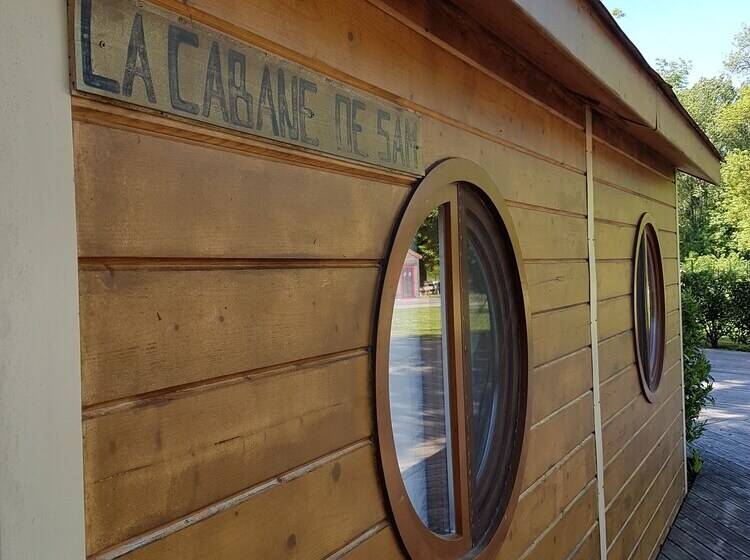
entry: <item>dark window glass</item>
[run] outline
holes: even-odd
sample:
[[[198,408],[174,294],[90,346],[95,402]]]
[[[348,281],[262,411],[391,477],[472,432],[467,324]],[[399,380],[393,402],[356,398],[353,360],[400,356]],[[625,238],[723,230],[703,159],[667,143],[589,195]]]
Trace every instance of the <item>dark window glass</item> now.
[[[646,216],[641,226],[636,255],[634,290],[634,303],[636,335],[636,346],[638,357],[638,364],[644,391],[647,397],[652,401],[661,381],[664,354],[665,334],[665,312],[664,289],[661,255],[656,230]]]
[[[523,365],[522,353],[523,319],[522,295],[513,253],[505,231],[481,195],[467,186],[459,191],[461,231],[465,325],[468,345],[466,356],[467,385],[469,392],[469,431],[472,539],[476,546],[494,532],[505,508],[512,488],[513,450],[517,437],[519,405],[519,373]]]

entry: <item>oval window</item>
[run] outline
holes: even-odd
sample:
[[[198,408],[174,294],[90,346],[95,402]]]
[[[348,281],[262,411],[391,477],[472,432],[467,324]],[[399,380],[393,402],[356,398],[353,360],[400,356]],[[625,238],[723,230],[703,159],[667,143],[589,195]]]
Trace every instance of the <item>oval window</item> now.
[[[505,534],[518,494],[527,409],[530,328],[524,294],[524,277],[509,216],[494,186],[482,170],[466,160],[449,160],[436,167],[415,190],[396,233],[385,277],[380,310],[376,356],[378,424],[383,470],[394,517],[405,546],[414,559],[481,558],[496,552]]]
[[[657,231],[649,215],[644,213],[640,221],[636,242],[634,261],[633,301],[634,309],[635,339],[637,360],[643,391],[647,399],[653,403],[661,380],[664,356],[665,338],[665,294],[661,254]]]

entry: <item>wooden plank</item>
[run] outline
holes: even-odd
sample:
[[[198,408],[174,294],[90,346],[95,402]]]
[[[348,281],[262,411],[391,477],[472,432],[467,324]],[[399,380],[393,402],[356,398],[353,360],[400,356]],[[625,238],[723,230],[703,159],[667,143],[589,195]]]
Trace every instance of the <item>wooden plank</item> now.
[[[646,167],[619,153],[610,146],[595,139],[594,146],[594,167],[596,180],[614,184],[639,194],[647,196],[674,207],[675,198],[674,193],[675,185],[658,173]]]
[[[527,491],[520,500],[516,510],[508,533],[500,551],[500,558],[517,558],[542,534],[589,483],[596,475],[595,463],[594,442],[593,438],[589,438],[584,444],[563,462],[559,464],[544,478]]]
[[[660,386],[656,403],[649,403],[644,397],[637,397],[609,421],[603,428],[603,444],[605,464],[607,464],[614,454],[626,444],[643,424],[643,420],[648,417],[649,411],[657,408],[659,403],[670,397],[679,386],[680,382],[679,368],[674,368],[665,374]]]
[[[665,542],[673,521],[679,510],[679,505],[681,500],[681,496],[677,497],[674,495],[681,485],[677,485],[668,494],[664,496],[643,534],[637,544],[631,556],[632,560],[651,560],[659,555],[659,548],[664,542],[665,546],[662,551],[668,550],[667,545]],[[672,560],[682,560],[682,556],[677,556]]]
[[[633,330],[628,330],[605,340],[600,338],[599,351],[600,379],[602,383],[631,364],[635,364],[636,360]]]
[[[713,539],[709,546],[702,542],[683,530],[678,526],[674,526],[670,532],[669,540],[677,545],[691,556],[703,560],[725,560],[725,557],[717,553],[721,550],[720,543]],[[742,560],[744,555],[738,554],[734,554],[731,560]]]
[[[599,526],[597,521],[591,528],[589,533],[579,545],[578,550],[573,553],[569,558],[569,560],[590,560],[598,557],[600,548],[599,533]]]
[[[618,259],[632,259],[634,251],[637,232],[635,226],[609,223],[597,221],[595,226],[596,234],[596,244],[597,258],[605,260]],[[677,255],[676,234],[659,230],[658,234],[662,258],[674,259]]]
[[[535,315],[532,319],[533,332],[533,365],[538,366],[547,363],[577,351],[590,344],[590,320],[589,307],[587,304]]]
[[[588,265],[584,262],[535,262],[526,264],[527,279],[532,313],[581,304],[589,302]]]
[[[390,185],[147,135],[77,122],[74,127],[79,255],[85,257],[333,258],[381,259],[385,253],[393,225],[408,193],[403,187]]]
[[[635,364],[631,364],[601,385],[601,399],[602,421],[605,423],[625,406],[637,395],[642,391],[640,378],[637,366]]]
[[[320,73],[237,40],[230,35],[193,21],[188,22],[175,13],[145,2],[135,5],[127,0],[99,0],[95,2],[77,0],[72,7],[73,87],[77,90],[220,127],[346,158],[421,175],[425,170],[420,157],[421,129],[419,116],[383,99],[340,83]],[[174,45],[175,34],[185,46],[182,50]],[[144,60],[142,73],[132,66]],[[136,74],[141,79],[134,85]],[[92,68],[97,68],[96,80]]]
[[[486,170],[507,201],[563,211],[583,216],[586,212],[586,189],[584,172],[559,165],[495,142],[487,138],[426,115],[423,119],[425,143],[425,161],[434,162],[453,157],[462,157],[476,162]]]
[[[591,357],[591,349],[587,347],[557,360],[548,363],[534,370],[531,380],[532,408],[532,425],[540,421],[561,407],[577,398],[592,388]]]
[[[617,222],[636,226],[645,212],[649,213],[657,228],[676,232],[676,213],[673,206],[658,202],[601,182],[596,182],[595,201],[595,217],[601,220]],[[670,189],[674,187],[670,183]]]
[[[518,145],[552,160],[583,169],[583,131],[523,97],[495,79],[477,70],[459,58],[437,47],[429,40],[370,3],[334,0],[315,6],[303,6],[291,0],[263,0],[255,3],[252,11],[218,0],[197,0],[191,3],[190,16],[199,21],[210,18],[212,24],[242,36],[264,48],[357,87],[421,112],[464,124],[468,128],[486,136]],[[169,7],[179,12],[188,12],[178,2],[169,0]],[[534,121],[533,131],[526,125]]]
[[[395,531],[392,527],[388,526],[356,547],[346,554],[334,559],[359,560],[407,560],[407,556],[401,547]]]
[[[510,211],[519,239],[523,259],[583,259],[587,257],[586,222],[584,218],[564,215],[524,208],[512,207]]]
[[[115,410],[83,420],[87,521],[87,552],[91,554],[188,514],[306,462],[372,434],[372,390],[368,355],[362,351],[357,355],[299,366],[145,400],[123,410]]]
[[[703,543],[710,543],[711,551],[717,554],[723,559],[730,558],[738,560],[750,560],[750,556],[746,552],[750,551],[750,540],[736,534],[723,525],[716,522],[712,511],[710,516],[703,511],[693,508],[687,502],[683,508],[684,515],[679,515],[674,525],[695,539],[699,539]],[[709,536],[710,542],[704,538]]]
[[[668,463],[673,455],[677,455],[679,460],[682,455],[682,423],[674,423],[662,439],[652,448],[644,451],[644,455],[642,461],[634,471],[619,492],[608,504],[606,514],[609,544],[613,542],[614,538],[626,522],[632,511],[633,505],[638,503],[642,496],[645,489],[649,486],[665,463]]]
[[[378,483],[378,472],[373,450],[370,446],[354,451],[334,461],[328,462],[305,475],[273,487],[237,505],[124,556],[129,560],[151,560],[220,558],[224,560],[235,560],[251,558],[284,559],[291,557],[308,558],[321,558],[338,549],[385,517],[382,492]],[[325,504],[325,515],[321,514],[321,504]]]
[[[663,499],[669,504],[677,504],[682,498],[684,479],[682,475],[684,467],[682,461],[682,456],[679,452],[672,455],[669,462],[661,470],[651,486],[638,504],[634,504],[631,516],[619,535],[615,536],[608,553],[608,558],[615,560],[626,560],[634,550],[641,537],[657,511]]]
[[[597,278],[598,296],[600,300],[607,300],[616,297],[624,296],[632,293],[633,283],[633,273],[632,260],[597,261]],[[662,260],[665,285],[668,291],[672,289],[676,290],[678,269],[676,259],[670,258]],[[668,307],[668,311],[678,308],[674,307]],[[675,304],[670,302],[670,306]]]
[[[598,322],[600,339],[607,339],[624,331],[633,328],[633,302],[632,298],[629,294],[627,295],[599,302]]]
[[[681,406],[681,395],[680,391],[676,391],[667,402],[652,415],[644,417],[641,421],[642,425],[632,438],[621,449],[620,453],[606,465],[604,478],[605,502],[609,504],[635,470],[645,454],[656,445],[659,440],[664,434],[664,430],[673,423],[680,424]]]
[[[632,259],[617,261],[597,261],[597,291],[599,300],[605,300],[626,295],[632,293],[633,283],[633,270]]]
[[[591,484],[585,492],[581,494],[578,498],[544,537],[532,548],[525,558],[531,560],[548,560],[552,558],[565,558],[574,548],[596,519],[597,512],[596,501],[596,491],[595,484]]]
[[[349,268],[345,269],[195,270],[84,270],[79,273],[84,405],[120,398],[306,358],[368,346],[370,342],[371,316],[376,290],[377,268]]]
[[[592,396],[590,392],[558,412],[544,422],[533,427],[528,433],[528,453],[523,478],[522,488],[526,489],[586,439],[593,431],[593,411]]]
[[[612,118],[599,113],[594,113],[593,128],[596,141],[609,148],[613,157],[623,158],[646,168],[650,175],[656,175],[656,179],[675,184],[675,166],[666,158],[627,131],[623,131],[622,124]],[[602,154],[600,149],[598,157],[607,157],[606,153]]]

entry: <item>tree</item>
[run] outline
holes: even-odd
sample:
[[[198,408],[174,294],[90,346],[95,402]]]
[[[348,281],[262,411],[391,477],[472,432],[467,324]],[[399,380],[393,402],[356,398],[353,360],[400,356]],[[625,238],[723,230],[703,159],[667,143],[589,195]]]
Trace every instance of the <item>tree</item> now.
[[[614,7],[611,11],[612,16],[617,20],[624,18],[627,15],[624,11],[619,8]]]
[[[657,71],[662,77],[674,90],[679,91],[683,90],[687,87],[690,73],[692,69],[692,62],[681,58],[676,60],[669,61],[665,59],[658,58],[655,63]]]
[[[701,78],[692,85],[676,92],[680,101],[696,122],[706,133],[723,154],[727,152],[733,147],[728,144],[730,138],[725,138],[726,134],[723,130],[726,126],[723,122],[727,121],[729,117],[722,118],[723,112],[731,108],[737,99],[737,91],[729,75],[722,75],[711,78]]]
[[[740,32],[736,34],[733,43],[734,48],[725,60],[725,65],[730,72],[738,76],[746,79],[750,79],[750,25],[745,24]]]
[[[750,257],[750,150],[738,150],[730,153],[722,166],[722,176],[725,187],[723,195],[723,212],[725,221],[733,227],[733,248],[747,257]]]
[[[750,150],[750,86],[743,86],[733,100],[721,108],[712,123],[712,138],[724,154],[737,150]]]

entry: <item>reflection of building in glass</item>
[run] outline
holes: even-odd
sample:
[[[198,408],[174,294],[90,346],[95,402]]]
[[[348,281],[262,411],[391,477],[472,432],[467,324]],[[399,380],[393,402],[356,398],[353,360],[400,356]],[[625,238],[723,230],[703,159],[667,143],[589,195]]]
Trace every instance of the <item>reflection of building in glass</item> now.
[[[420,284],[419,262],[422,257],[418,253],[411,249],[409,249],[403,265],[397,291],[397,298],[400,299],[414,298],[418,297]]]

